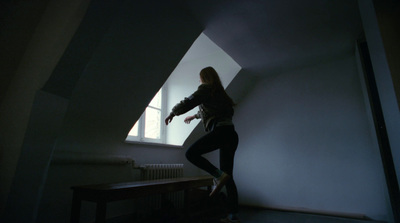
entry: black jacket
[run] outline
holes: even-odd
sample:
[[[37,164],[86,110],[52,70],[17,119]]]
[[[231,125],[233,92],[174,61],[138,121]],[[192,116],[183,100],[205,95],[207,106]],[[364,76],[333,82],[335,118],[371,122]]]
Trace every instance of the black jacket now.
[[[177,104],[173,108],[171,114],[178,116],[187,112],[197,106],[199,106],[199,112],[195,115],[196,119],[201,118],[206,131],[210,131],[216,126],[232,125],[232,119],[234,112],[231,102],[224,94],[220,93],[216,93],[212,96],[212,89],[210,85],[206,84],[201,84],[198,88],[194,93]]]

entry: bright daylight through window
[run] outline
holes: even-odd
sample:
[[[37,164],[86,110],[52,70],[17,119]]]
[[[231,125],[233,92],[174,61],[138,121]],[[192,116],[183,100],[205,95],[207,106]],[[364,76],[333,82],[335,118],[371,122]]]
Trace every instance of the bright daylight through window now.
[[[166,127],[163,121],[175,104],[187,97],[199,87],[199,71],[205,67],[211,66],[217,71],[221,79],[223,86],[226,88],[237,74],[241,68],[235,61],[205,35],[202,33],[196,40],[164,84],[161,89],[154,97],[150,103],[144,110],[142,115],[133,127],[126,138],[126,142],[161,143],[176,146],[182,146],[188,137],[200,122],[199,118],[194,120],[189,125],[184,123],[184,118],[188,115],[192,115],[198,112],[196,108],[186,114],[174,117],[174,122]]]
[[[128,135],[128,140],[130,139],[138,141],[149,142],[163,142],[162,126],[163,108],[163,89],[161,88],[154,97],[147,107],[139,120],[135,124],[131,130]]]

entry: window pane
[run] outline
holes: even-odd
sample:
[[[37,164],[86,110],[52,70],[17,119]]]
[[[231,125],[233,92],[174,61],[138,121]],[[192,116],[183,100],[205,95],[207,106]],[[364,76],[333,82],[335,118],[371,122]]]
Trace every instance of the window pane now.
[[[153,108],[148,108],[150,107],[146,108],[145,125],[145,133],[144,137],[147,138],[156,139],[160,139],[161,125],[161,111]]]
[[[150,103],[149,106],[161,109],[161,101],[162,97],[161,88],[154,97]]]
[[[134,136],[138,136],[138,122],[139,122],[138,120],[130,131],[128,135]]]

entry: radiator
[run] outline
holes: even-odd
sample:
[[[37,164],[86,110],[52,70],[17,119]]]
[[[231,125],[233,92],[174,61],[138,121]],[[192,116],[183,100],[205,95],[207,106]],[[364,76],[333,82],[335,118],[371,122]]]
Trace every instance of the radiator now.
[[[183,164],[145,164],[140,167],[141,171],[141,180],[148,180],[163,179],[174,178],[183,177]]]
[[[141,180],[152,180],[163,179],[176,178],[183,177],[183,164],[145,164],[140,166],[140,170]],[[142,202],[146,203],[152,209],[159,209],[166,205],[172,205],[176,208],[183,208],[184,198],[183,192],[176,192],[167,194],[150,196]]]

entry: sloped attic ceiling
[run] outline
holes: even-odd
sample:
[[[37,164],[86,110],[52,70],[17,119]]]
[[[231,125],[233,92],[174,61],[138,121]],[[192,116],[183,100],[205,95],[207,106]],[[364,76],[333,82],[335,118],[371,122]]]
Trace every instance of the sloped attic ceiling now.
[[[361,22],[359,16],[357,0],[305,0],[301,1],[295,0],[256,0],[248,1],[244,0],[238,1],[193,0],[189,1],[180,0],[180,5],[197,18],[205,29],[204,33],[216,43],[238,62],[242,68],[250,70],[259,75],[263,75],[307,63],[311,63],[322,58],[330,57],[352,51],[354,47],[354,41],[362,32]],[[11,37],[16,34],[7,29],[7,35],[2,35],[15,52],[20,52],[24,50],[16,51],[16,46],[25,47],[26,41],[20,36],[16,38]],[[20,8],[39,18],[46,5],[44,0],[43,4],[31,4]],[[13,77],[14,72],[5,72],[2,76],[0,100]],[[5,60],[2,68],[16,69],[17,63],[13,65]],[[6,12],[13,8],[11,2],[2,5],[2,11]],[[6,55],[9,60],[19,61],[22,55]],[[24,24],[33,29],[29,21],[36,21],[39,19],[24,19]],[[22,29],[27,36],[31,36],[27,29]],[[9,20],[2,20],[2,28],[4,32],[4,24]],[[15,39],[14,44],[10,44],[11,39]],[[112,4],[119,4],[117,0]],[[5,13],[3,17],[9,14]]]
[[[293,67],[309,64],[340,55],[354,52],[355,41],[362,33],[362,26],[359,14],[357,0],[306,0],[302,1],[294,0],[279,0],[229,1],[197,0],[183,2],[186,6],[203,25],[205,29],[204,33],[240,64],[241,68],[252,70],[258,75],[264,75]]]
[[[272,73],[343,54],[354,52],[354,42],[362,31],[356,0],[268,0],[236,1],[218,0],[144,1],[140,2],[120,0],[116,1],[92,0],[89,10],[76,35],[77,41],[71,41],[70,50],[65,53],[59,64],[60,68],[55,71],[44,90],[68,98],[74,93],[76,101],[72,99],[70,109],[77,109],[66,116],[77,122],[69,121],[71,134],[80,136],[74,129],[87,130],[79,126],[83,123],[89,123],[86,127],[95,129],[105,135],[112,132],[118,140],[123,139],[146,105],[160,86],[182,57],[193,41],[202,31],[236,61],[245,71],[238,80],[248,80],[248,74],[267,75]],[[146,63],[144,53],[153,60],[164,62],[163,66]],[[141,66],[140,72],[131,72],[138,68],[132,61]],[[141,86],[146,86],[146,91],[137,91]],[[150,69],[158,69],[151,72],[142,72]],[[109,79],[116,80],[113,86]],[[146,32],[139,32],[140,28],[144,28]],[[95,122],[100,126],[89,126]],[[143,50],[147,46],[153,50]],[[160,47],[164,47],[165,51],[159,51]],[[124,4],[131,5],[127,9]],[[131,48],[127,49],[126,42]],[[128,28],[123,28],[124,23]]]

